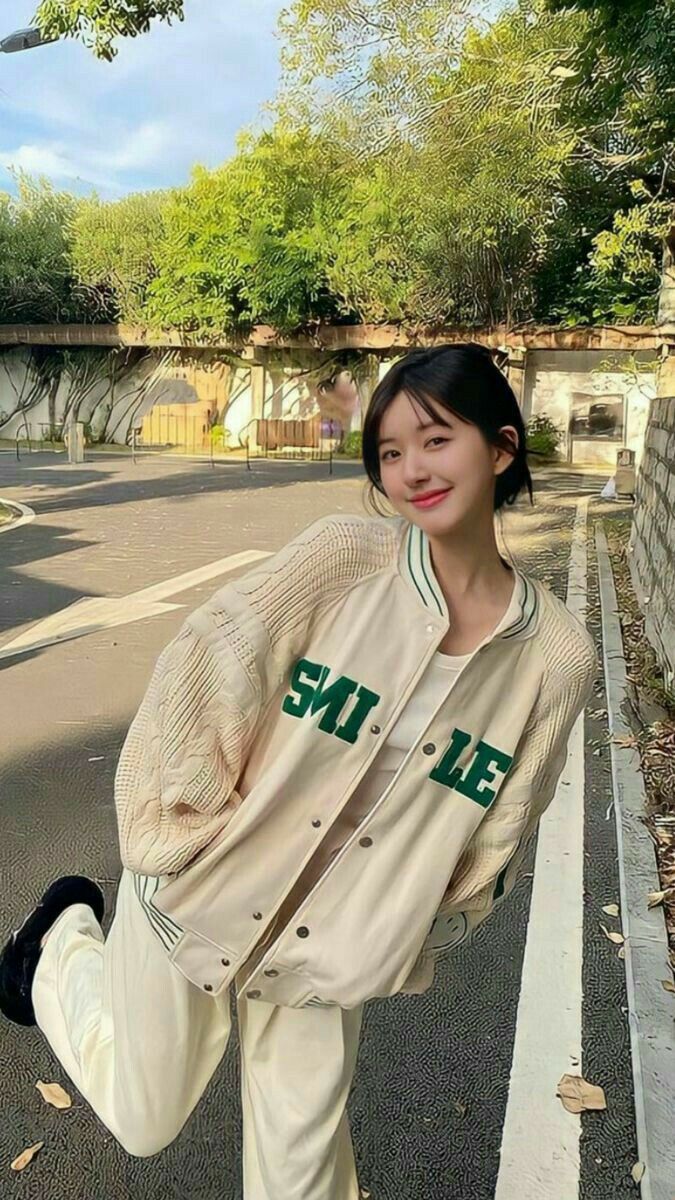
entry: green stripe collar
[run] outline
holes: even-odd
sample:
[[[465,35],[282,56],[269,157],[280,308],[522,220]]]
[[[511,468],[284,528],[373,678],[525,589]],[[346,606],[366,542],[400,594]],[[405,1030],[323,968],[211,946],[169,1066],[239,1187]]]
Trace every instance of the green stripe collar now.
[[[449,625],[449,615],[443,593],[433,568],[428,535],[420,527],[405,521],[399,552],[399,571],[426,609],[441,617]],[[513,621],[495,636],[505,639],[523,639],[532,635],[535,630],[539,606],[539,598],[534,584],[521,572],[513,567],[516,577],[517,613]]]

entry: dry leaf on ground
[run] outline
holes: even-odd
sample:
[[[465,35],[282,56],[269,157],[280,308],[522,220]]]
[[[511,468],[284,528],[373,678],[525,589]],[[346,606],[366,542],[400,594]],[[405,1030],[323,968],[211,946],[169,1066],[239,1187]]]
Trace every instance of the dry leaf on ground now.
[[[600,1086],[591,1084],[581,1076],[564,1074],[559,1082],[556,1094],[560,1097],[566,1110],[573,1113],[579,1113],[584,1110],[603,1110],[607,1108],[604,1091]]]
[[[618,945],[622,944],[625,940],[623,935],[621,933],[613,931],[609,931],[604,925],[600,924],[600,928],[609,940]]]
[[[631,1175],[635,1183],[639,1183],[643,1178],[645,1171],[645,1164],[641,1162],[636,1162],[631,1170]]]
[[[619,916],[619,907],[617,903],[613,903],[602,907],[602,911],[608,915],[615,916]]]
[[[671,980],[662,980],[662,985],[665,990],[675,993],[675,983]]]
[[[44,1145],[44,1142],[41,1141],[26,1149],[11,1162],[11,1170],[20,1171],[25,1168]]]
[[[622,945],[618,951],[618,958],[622,960],[625,960],[625,947],[623,946]]]
[[[648,893],[647,900],[648,908],[650,909],[663,904],[664,900],[668,900],[671,898],[674,888],[668,888],[664,890]]]
[[[71,1107],[72,1101],[68,1093],[57,1083],[48,1083],[38,1080],[36,1086],[47,1103],[59,1109],[66,1109]]]
[[[622,747],[633,747],[637,745],[637,739],[635,735],[621,735],[612,737],[611,740],[616,744]]]

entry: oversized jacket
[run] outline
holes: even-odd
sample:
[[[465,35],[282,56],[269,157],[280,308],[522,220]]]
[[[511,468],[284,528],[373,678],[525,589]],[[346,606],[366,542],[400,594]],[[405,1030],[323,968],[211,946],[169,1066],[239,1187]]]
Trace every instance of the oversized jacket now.
[[[424,530],[402,518],[335,514],[315,521],[272,556],[223,586],[191,614],[160,656],[122,748],[114,781],[122,864],[133,872],[138,895],[171,960],[194,984],[216,995],[234,980],[239,994],[292,1007],[330,1003],[349,1009],[371,998],[427,990],[436,958],[468,935],[512,889],[531,835],[557,788],[572,727],[589,697],[599,664],[590,633],[543,583],[515,569],[519,613],[512,623],[482,640],[368,814],[350,814],[350,799],[449,628],[449,616]],[[303,881],[341,821],[351,829],[339,850],[308,886]]]

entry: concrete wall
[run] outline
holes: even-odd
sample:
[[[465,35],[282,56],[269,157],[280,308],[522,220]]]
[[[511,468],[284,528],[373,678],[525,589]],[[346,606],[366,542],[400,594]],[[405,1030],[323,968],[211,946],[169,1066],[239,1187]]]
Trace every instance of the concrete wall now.
[[[144,442],[208,446],[208,426],[223,423],[229,444],[237,447],[255,418],[292,417],[304,419],[320,413],[333,421],[336,434],[360,427],[363,398],[344,376],[334,388],[326,382],[336,367],[334,357],[324,352],[296,351],[292,357],[281,352],[258,351],[259,361],[249,363],[206,350],[153,350],[120,376],[119,357],[112,351],[82,347],[68,350],[68,368],[45,373],[39,366],[51,352],[42,346],[36,354],[27,346],[0,351],[0,439],[12,440],[29,425],[31,439],[39,441],[52,424],[60,425],[68,413],[91,426],[95,435],[105,428],[106,440],[125,445],[133,425],[140,430]],[[52,350],[55,365],[61,362],[58,350]]]
[[[645,631],[654,647],[663,670],[667,687],[675,695],[675,350],[662,364],[658,398],[652,400],[648,419],[643,456],[638,474],[629,561],[637,597],[645,617]]]
[[[257,349],[255,361],[248,362],[215,349],[152,350],[120,378],[114,378],[115,351],[82,347],[68,350],[69,368],[49,383],[39,374],[31,349],[23,348],[0,351],[0,412],[11,418],[0,422],[0,438],[13,438],[22,424],[21,408],[36,440],[50,421],[50,407],[58,424],[66,412],[77,411],[78,419],[91,423],[94,433],[105,427],[108,440],[125,444],[132,424],[140,427],[145,442],[181,444],[201,449],[208,447],[210,423],[224,424],[229,445],[238,446],[256,418],[311,417],[319,412],[344,430],[359,429],[373,388],[400,354],[381,355],[363,352],[355,390],[345,381],[325,391],[320,386],[335,368],[335,359],[323,350]],[[526,417],[546,412],[564,432],[561,450],[567,461],[597,463],[613,471],[618,447],[628,445],[641,458],[650,399],[654,395],[655,363],[652,351],[638,351],[634,357],[647,370],[629,370],[626,353],[589,350],[530,350],[526,353],[513,351],[509,375]],[[569,426],[574,412],[609,400],[620,414],[624,430],[619,438],[573,436]],[[40,346],[41,362],[51,352]]]
[[[634,450],[638,464],[642,454],[650,400],[654,397],[657,360],[651,352],[636,352],[635,361],[641,369],[636,370],[625,354],[602,351],[533,351],[528,351],[524,385],[523,412],[526,420],[534,414],[547,414],[564,433],[559,449],[563,457],[571,463],[593,463],[615,469],[617,450],[623,445]],[[581,421],[577,420],[575,434],[572,427],[574,413],[579,418],[589,407],[610,403],[613,414],[621,410],[622,436],[611,438],[600,434],[589,437],[580,436]]]

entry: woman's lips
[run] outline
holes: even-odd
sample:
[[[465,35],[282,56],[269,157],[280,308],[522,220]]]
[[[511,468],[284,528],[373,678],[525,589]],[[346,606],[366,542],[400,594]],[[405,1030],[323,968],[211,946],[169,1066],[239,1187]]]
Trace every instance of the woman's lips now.
[[[443,491],[432,496],[426,499],[413,499],[411,502],[420,508],[430,508],[436,505],[442,501],[452,489],[448,488]]]

